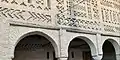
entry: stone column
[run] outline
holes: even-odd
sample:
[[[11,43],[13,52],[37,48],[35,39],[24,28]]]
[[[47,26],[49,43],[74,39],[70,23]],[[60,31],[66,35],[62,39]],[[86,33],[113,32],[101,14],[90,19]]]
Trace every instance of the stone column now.
[[[120,54],[116,54],[116,60],[120,60]]]
[[[101,60],[102,58],[102,54],[94,56],[92,56],[93,60]]]
[[[60,31],[60,36],[59,34],[60,38],[60,42],[59,40],[60,44],[60,57],[63,57],[61,58],[59,59],[66,59],[67,56],[68,58],[68,40],[65,38],[69,36],[66,35],[66,30],[62,29]]]
[[[56,60],[68,60],[68,57],[60,57]]]
[[[10,28],[9,21],[6,19],[4,19],[0,17],[0,60],[11,60],[8,58],[9,46],[9,26]]]
[[[103,56],[102,45],[102,37],[100,33],[98,33],[97,35],[96,33],[97,43],[96,41],[97,45],[97,54],[94,56],[93,57],[94,60],[101,60]]]

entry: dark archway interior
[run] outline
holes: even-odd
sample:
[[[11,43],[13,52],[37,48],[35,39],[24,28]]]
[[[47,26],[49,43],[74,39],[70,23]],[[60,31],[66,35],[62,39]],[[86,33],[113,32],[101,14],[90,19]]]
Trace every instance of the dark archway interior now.
[[[103,59],[101,60],[116,60],[115,48],[114,47],[111,42],[107,41],[105,41],[105,43],[103,45]]]
[[[83,40],[79,38],[77,38],[73,39],[70,43],[68,52],[68,56],[69,54],[68,60],[92,60],[90,48],[88,44]]]
[[[55,58],[55,51],[50,41],[45,38],[45,37],[37,35],[30,35],[32,36],[28,36],[22,39],[17,45],[15,49],[14,57],[13,60],[48,60],[46,59],[54,60]]]

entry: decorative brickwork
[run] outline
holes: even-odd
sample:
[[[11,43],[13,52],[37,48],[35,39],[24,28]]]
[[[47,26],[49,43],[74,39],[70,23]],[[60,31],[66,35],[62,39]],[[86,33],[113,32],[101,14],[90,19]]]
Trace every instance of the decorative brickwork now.
[[[51,21],[51,16],[47,14],[45,14],[33,12],[23,10],[13,9],[0,7],[0,16],[7,18],[18,19],[19,20],[20,19],[26,21],[34,21],[32,22],[37,21],[50,23]]]
[[[99,0],[101,1],[95,0],[54,0],[54,2],[53,2],[50,0],[18,0],[1,0],[0,3],[5,3],[9,5],[15,5],[19,6],[24,7],[35,10],[34,12],[26,9],[27,10],[21,9],[17,9],[5,7],[1,6],[0,9],[0,16],[3,17],[8,18],[15,19],[19,21],[20,20],[28,22],[39,22],[38,24],[42,22],[43,23],[48,23],[52,24],[53,22],[55,25],[56,21],[59,27],[60,24],[60,26],[77,27],[79,29],[94,30],[99,31],[113,32],[120,32],[119,26],[120,24],[120,10],[119,12],[120,1],[116,0]],[[112,27],[114,28],[109,28]],[[52,14],[53,13],[55,14]]]
[[[62,13],[57,15],[58,19],[58,24],[68,26],[76,27],[85,29],[100,30],[102,29],[97,26],[100,26],[100,22],[99,21],[100,17],[99,16],[99,12],[97,2],[97,0],[91,1],[93,0],[87,0],[89,1],[83,0],[68,0],[70,1],[66,1],[67,7],[69,9],[66,10]]]
[[[120,15],[119,8],[118,6],[120,5],[118,1],[117,0],[113,1],[101,0],[103,1],[91,0],[70,0],[66,2],[67,6],[68,9],[63,12],[64,13],[58,14],[58,24],[66,26],[76,27],[86,29],[95,30],[99,30],[109,32],[120,32],[119,26],[120,24]],[[91,23],[91,22],[96,22],[92,24]],[[67,15],[66,13],[67,10]],[[87,24],[86,22],[87,20]]]
[[[28,1],[20,0],[1,0],[1,2],[6,2],[6,3],[19,5],[29,7],[42,10],[51,10],[50,1],[51,0],[26,0]]]

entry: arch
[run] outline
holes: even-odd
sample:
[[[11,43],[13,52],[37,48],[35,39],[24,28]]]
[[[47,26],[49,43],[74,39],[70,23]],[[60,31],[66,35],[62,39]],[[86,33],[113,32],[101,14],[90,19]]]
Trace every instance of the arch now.
[[[91,55],[94,56],[98,55],[97,54],[97,50],[94,43],[87,37],[83,36],[76,36],[78,37],[74,37],[74,38],[69,41],[69,44],[67,49],[68,51],[70,43],[74,40],[73,39],[78,38],[79,38],[86,42],[89,46],[91,51]]]
[[[49,41],[50,41],[55,51],[56,57],[58,57],[58,46],[53,38],[52,38],[48,35],[42,32],[38,31],[31,31],[33,32],[29,32],[22,34],[19,38],[18,36],[17,40],[14,45],[13,50],[13,54],[12,58],[14,58],[14,55],[15,49],[18,43],[24,38],[31,35],[39,35],[44,37]]]
[[[103,44],[107,41],[111,42],[111,43],[113,46],[115,50],[116,54],[120,54],[120,48],[119,44],[115,39],[111,38],[107,38],[102,45],[103,48]]]

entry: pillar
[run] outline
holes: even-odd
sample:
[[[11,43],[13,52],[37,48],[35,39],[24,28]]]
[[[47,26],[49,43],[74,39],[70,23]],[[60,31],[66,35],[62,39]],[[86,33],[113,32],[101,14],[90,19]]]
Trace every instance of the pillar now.
[[[65,29],[60,29],[60,35],[59,36],[60,37],[59,43],[60,42],[60,57],[63,57],[59,59],[66,59],[65,57],[68,57],[68,49],[67,50],[68,46],[67,46],[68,45],[68,40],[66,38],[67,38],[66,31]],[[64,58],[63,58],[64,57]]]
[[[102,44],[102,38],[101,34],[97,33],[99,34],[96,34],[97,41],[96,39],[97,47],[97,55],[93,56],[93,59],[96,60],[101,60],[103,57]]]
[[[7,21],[7,19],[0,18],[0,60],[9,60],[11,59],[7,57],[9,57],[8,52],[9,54],[9,28],[10,24],[9,26],[9,21]]]
[[[97,33],[99,34],[96,34],[97,41],[96,39],[97,47],[97,52],[98,50],[97,55],[102,54],[103,54],[102,47],[102,43],[103,43],[101,34]]]

